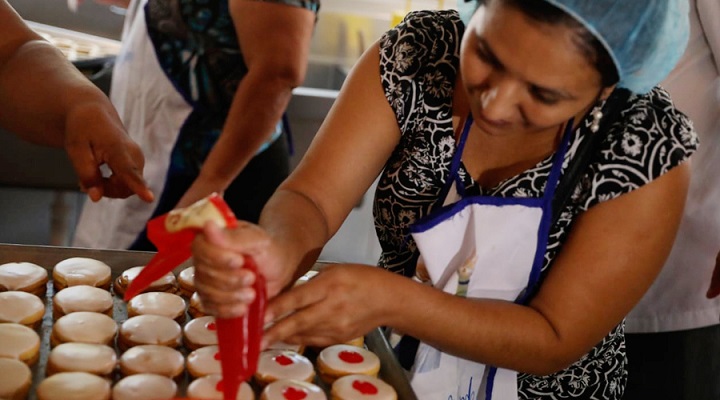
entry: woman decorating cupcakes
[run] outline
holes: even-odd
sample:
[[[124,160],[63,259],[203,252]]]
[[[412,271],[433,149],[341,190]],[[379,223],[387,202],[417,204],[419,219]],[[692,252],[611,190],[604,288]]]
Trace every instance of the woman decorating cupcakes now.
[[[252,256],[267,280],[270,301],[265,319],[275,321],[265,334],[264,343],[281,341],[317,346],[341,343],[383,325],[401,337],[395,349],[420,399],[455,399],[470,395],[496,399],[621,398],[626,380],[623,319],[658,274],[676,233],[689,179],[687,161],[698,143],[689,120],[674,108],[668,94],[654,86],[665,77],[682,53],[687,39],[687,10],[683,1],[488,0],[484,5],[460,2],[464,10],[415,12],[381,38],[357,63],[303,162],[267,203],[258,225],[246,223],[227,231],[208,224],[194,243],[195,283],[207,311],[222,318],[243,315],[256,293],[250,288],[255,276],[243,267],[243,255]],[[377,266],[338,264],[328,268],[305,284],[283,291],[312,266],[321,249],[379,174],[374,210],[376,228],[383,251]]]

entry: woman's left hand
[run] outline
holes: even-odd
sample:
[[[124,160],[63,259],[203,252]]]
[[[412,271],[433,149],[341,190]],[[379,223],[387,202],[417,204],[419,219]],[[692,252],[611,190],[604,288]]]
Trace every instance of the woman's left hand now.
[[[263,348],[273,343],[281,341],[288,343],[322,346],[346,342],[351,339],[362,336],[374,328],[387,323],[389,305],[393,304],[393,294],[397,292],[391,289],[391,285],[398,276],[376,267],[357,265],[334,265],[326,268],[318,275],[304,284],[297,286],[271,300],[266,311],[266,323],[273,322],[272,326],[266,330],[263,340]]]

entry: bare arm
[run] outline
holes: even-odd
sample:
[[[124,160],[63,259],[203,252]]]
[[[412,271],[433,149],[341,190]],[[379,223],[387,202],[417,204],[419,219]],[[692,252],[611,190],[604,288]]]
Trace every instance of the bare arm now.
[[[114,197],[127,197],[135,193],[148,202],[152,199],[152,194],[143,181],[142,174],[144,159],[140,148],[128,138],[120,120],[107,97],[66,60],[62,53],[29,29],[15,12],[4,0],[0,0],[0,20],[2,24],[0,38],[0,126],[13,132],[28,141],[44,145],[65,148],[79,177],[81,185],[94,201],[103,196]],[[106,163],[114,173],[110,178],[103,178],[98,167]]]
[[[218,315],[230,316],[244,313],[244,299],[229,299],[233,294],[242,291],[241,276],[250,279],[241,268],[242,264],[240,253],[254,256],[268,282],[268,293],[274,295],[309,268],[327,241],[339,228],[346,217],[378,175],[400,138],[400,132],[393,112],[384,95],[379,72],[379,49],[376,43],[359,60],[349,75],[339,95],[301,163],[270,199],[261,216],[260,228],[247,226],[227,232],[210,230],[196,240],[194,248],[195,263],[200,265],[196,281],[204,302],[215,303],[209,308]],[[233,276],[238,276],[238,282],[230,282]]]
[[[569,238],[537,295],[528,306],[493,300],[467,299],[451,295],[379,269],[360,266],[341,266],[332,268],[305,284],[274,299],[268,311],[271,317],[281,316],[292,310],[294,314],[278,323],[266,334],[266,343],[281,340],[317,345],[341,342],[365,333],[376,326],[393,326],[449,353],[488,364],[543,376],[565,368],[585,354],[622,320],[649,287],[661,268],[672,244],[680,219],[688,183],[688,165],[684,164],[638,190],[594,207],[578,219]]]
[[[308,257],[307,251],[321,248],[338,230],[347,216],[378,175],[400,139],[400,131],[393,112],[385,97],[381,83],[379,68],[379,48],[376,43],[367,50],[350,74],[331,110],[298,168],[278,190],[262,213],[260,225],[281,243],[292,243],[298,240],[297,252],[289,251],[290,265],[296,265]],[[312,265],[306,263],[301,273]]]
[[[199,176],[180,201],[177,207],[184,207],[214,192],[223,192],[252,158],[263,143],[270,138],[290,99],[293,88],[301,84],[304,79],[311,37],[314,25],[315,14],[309,10],[287,5],[250,0],[230,0],[231,14],[248,71],[239,84],[220,137],[206,159]]]

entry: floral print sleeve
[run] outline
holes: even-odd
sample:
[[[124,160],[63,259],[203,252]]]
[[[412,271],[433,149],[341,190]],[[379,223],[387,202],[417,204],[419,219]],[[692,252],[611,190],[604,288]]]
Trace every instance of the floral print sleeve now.
[[[460,40],[465,27],[458,20],[450,17],[457,14],[453,11],[421,11],[411,13],[396,27],[385,34],[380,41],[380,70],[385,96],[393,109],[402,132],[414,132],[418,127],[419,116],[436,116],[439,109],[449,105],[446,100],[452,94],[457,68]]]
[[[631,98],[629,108],[622,113],[621,120],[614,125],[600,151],[598,161],[592,164],[587,177],[592,180],[577,188],[575,201],[581,202],[584,209],[636,189],[652,181],[689,158],[698,147],[698,138],[688,117],[675,109],[669,96],[664,90],[657,88],[647,94]]]

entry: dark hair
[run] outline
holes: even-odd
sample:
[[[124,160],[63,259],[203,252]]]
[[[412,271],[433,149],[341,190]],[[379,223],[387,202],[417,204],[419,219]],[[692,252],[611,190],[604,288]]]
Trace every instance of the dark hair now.
[[[619,75],[616,67],[607,50],[596,36],[592,34],[589,30],[578,21],[564,11],[545,1],[533,0],[486,0],[481,2],[501,1],[502,4],[510,6],[520,11],[532,20],[553,25],[562,25],[572,29],[575,33],[574,41],[579,50],[595,67],[601,76],[601,83],[603,87],[607,87],[611,86],[619,81]]]

